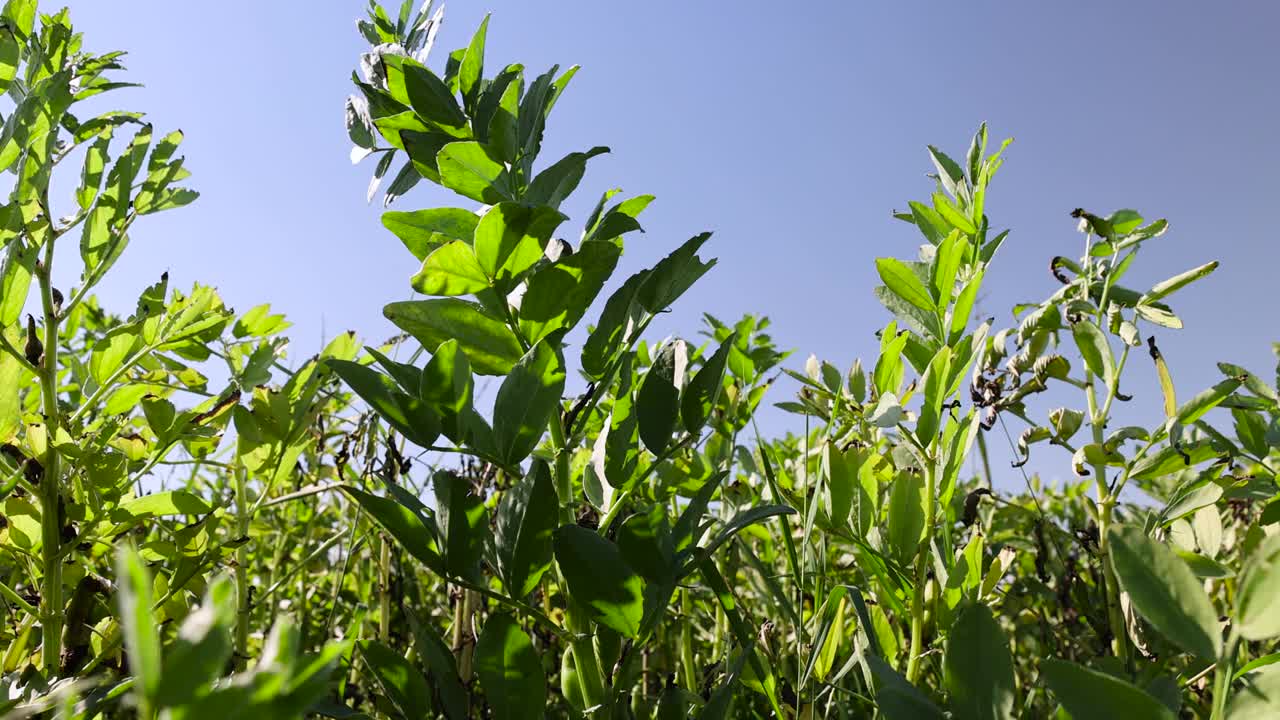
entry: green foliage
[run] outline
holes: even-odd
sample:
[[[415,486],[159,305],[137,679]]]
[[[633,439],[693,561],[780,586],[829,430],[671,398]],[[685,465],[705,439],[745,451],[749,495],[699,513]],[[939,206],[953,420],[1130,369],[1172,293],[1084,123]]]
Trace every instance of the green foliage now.
[[[1211,260],[1146,289],[1125,286],[1139,252],[1169,229],[1130,210],[1073,213],[1086,244],[1079,258],[1052,257],[1047,297],[1015,307],[1009,328],[986,320],[983,283],[1009,233],[992,227],[986,198],[1008,143],[991,148],[983,125],[962,158],[928,145],[933,174],[925,196],[894,215],[918,232],[914,255],[878,257],[875,296],[889,312],[874,357],[841,368],[812,356],[800,371],[785,367],[766,318],[747,314],[732,324],[704,314],[701,336],[649,337],[656,316],[687,307],[686,293],[714,266],[705,232],[679,244],[654,266],[621,278],[618,263],[654,197],[605,191],[582,220],[566,216],[605,159],[606,147],[542,158],[551,112],[577,68],[527,75],[524,65],[487,62],[489,18],[465,46],[429,63],[442,12],[406,0],[392,12],[373,2],[357,29],[368,43],[345,114],[355,160],[377,158],[368,196],[402,204],[421,180],[454,192],[457,207],[386,211],[381,222],[414,259],[407,286],[424,295],[383,309],[402,335],[365,347],[347,332],[308,360],[287,357],[287,321],[264,305],[236,314],[203,284],[181,292],[163,275],[124,317],[105,311],[91,294],[122,254],[139,217],[193,201],[177,133],[158,135],[132,111],[77,118],[80,101],[117,88],[120,53],[86,54],[65,13],[39,15],[32,0],[9,0],[0,23],[0,85],[8,90],[0,162],[15,178],[0,214],[0,689],[0,714],[78,718],[758,718],[1269,717],[1277,715],[1280,598],[1280,380],[1222,362],[1222,380],[1179,401],[1158,338],[1183,325],[1170,303],[1218,268]],[[803,420],[803,433],[767,439],[755,433],[755,412],[783,374],[800,390],[777,406]],[[989,441],[1016,447],[1015,491],[990,466]],[[70,157],[81,165],[65,213],[48,205]],[[79,265],[78,286],[54,288],[53,261]],[[1145,425],[1118,426],[1114,407],[1141,403]],[[1064,480],[1051,486],[1025,471],[1032,457]],[[1131,368],[1149,357],[1157,379],[1144,389]],[[80,255],[53,252],[75,230]],[[561,238],[571,222],[582,222],[576,243]]]

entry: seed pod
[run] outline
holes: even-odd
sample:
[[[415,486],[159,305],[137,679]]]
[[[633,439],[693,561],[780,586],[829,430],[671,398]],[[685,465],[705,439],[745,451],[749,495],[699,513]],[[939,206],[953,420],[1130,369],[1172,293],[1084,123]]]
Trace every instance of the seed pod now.
[[[43,357],[44,349],[43,344],[39,339],[34,317],[28,313],[27,334],[27,340],[24,352],[25,358],[33,365],[39,365]]]

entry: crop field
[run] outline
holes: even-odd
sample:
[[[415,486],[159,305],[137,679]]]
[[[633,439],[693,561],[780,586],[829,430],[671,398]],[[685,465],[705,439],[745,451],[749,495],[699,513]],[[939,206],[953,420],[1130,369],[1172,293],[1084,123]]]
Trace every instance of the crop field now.
[[[872,356],[821,358],[778,344],[764,315],[719,317],[682,307],[702,322],[664,338],[651,328],[715,267],[707,232],[679,241],[648,236],[666,255],[640,272],[623,271],[623,250],[641,236],[652,195],[579,189],[604,146],[551,157],[542,150],[578,68],[486,64],[488,18],[457,51],[434,47],[441,7],[372,3],[356,27],[366,44],[344,112],[353,158],[372,173],[369,196],[387,208],[366,236],[397,248],[405,262],[384,277],[407,297],[382,309],[399,334],[385,340],[333,332],[315,357],[285,359],[291,323],[264,304],[238,313],[210,285],[157,278],[126,306],[100,304],[101,288],[140,225],[199,200],[182,155],[183,132],[156,127],[132,109],[98,113],[101,95],[133,83],[118,53],[92,54],[68,13],[8,0],[0,17],[0,170],[7,170],[0,240],[0,717],[76,719],[673,719],[766,718],[1248,720],[1280,717],[1280,367],[1243,368],[1231,347],[1213,347],[1221,375],[1196,393],[1178,392],[1161,342],[1184,330],[1178,304],[1187,285],[1223,282],[1211,244],[1159,283],[1138,283],[1131,269],[1163,254],[1168,221],[1130,209],[1078,208],[1060,220],[1076,241],[1044,243],[1039,299],[1011,309],[986,307],[992,269],[1016,238],[987,209],[1019,147],[979,126],[967,147],[922,146],[915,200],[894,211],[901,241],[862,259],[878,276],[878,349]],[[451,202],[422,206],[428,186]]]

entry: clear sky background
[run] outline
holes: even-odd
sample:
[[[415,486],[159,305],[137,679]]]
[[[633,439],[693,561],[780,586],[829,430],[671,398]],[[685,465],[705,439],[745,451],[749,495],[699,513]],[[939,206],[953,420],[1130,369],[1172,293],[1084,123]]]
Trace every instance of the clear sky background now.
[[[1172,299],[1187,329],[1157,333],[1181,396],[1187,397],[1221,378],[1213,362],[1228,359],[1270,376],[1280,325],[1275,299],[1280,272],[1276,206],[1280,193],[1279,5],[1265,2],[806,2],[648,2],[451,0],[430,66],[439,70],[449,49],[464,46],[485,12],[492,12],[487,69],[518,60],[536,72],[554,64],[584,66],[551,117],[544,158],[606,144],[614,153],[593,160],[570,216],[575,229],[600,191],[613,186],[659,198],[642,217],[648,233],[630,240],[620,272],[638,271],[702,229],[716,232],[704,250],[720,262],[656,329],[693,336],[703,310],[730,321],[745,311],[770,315],[778,344],[798,350],[790,365],[799,368],[811,352],[846,369],[855,356],[872,357],[887,314],[872,296],[877,255],[912,256],[921,239],[915,229],[891,218],[890,211],[929,194],[927,142],[961,157],[978,122],[989,122],[993,138],[1016,137],[987,202],[993,225],[1013,231],[988,275],[981,310],[1008,326],[1012,303],[1042,299],[1056,288],[1046,268],[1051,255],[1077,255],[1083,243],[1067,213],[1078,205],[1100,214],[1125,206],[1172,222],[1169,234],[1149,244],[1125,283],[1142,287],[1214,258],[1223,262],[1217,273]],[[203,197],[192,207],[142,219],[132,234],[132,244],[101,292],[107,305],[127,313],[139,291],[167,269],[177,284],[214,283],[237,310],[268,301],[294,321],[294,356],[311,355],[326,335],[350,328],[377,342],[395,332],[380,314],[384,303],[407,298],[414,260],[379,222],[380,208],[363,200],[373,162],[351,167],[342,113],[351,73],[365,44],[354,26],[365,5],[357,0],[176,2],[169,0],[71,1],[72,17],[93,51],[127,49],[128,79],[147,86],[110,95],[110,105],[146,111],[158,130],[184,129],[186,162]],[[1136,356],[1131,419],[1151,422],[1159,416],[1158,388],[1144,352]],[[403,210],[468,202],[424,182],[394,206]],[[775,411],[765,415],[766,430],[800,429],[800,421]],[[1042,470],[1052,476],[1068,472],[1065,457]],[[770,401],[790,399],[792,384],[774,390]]]

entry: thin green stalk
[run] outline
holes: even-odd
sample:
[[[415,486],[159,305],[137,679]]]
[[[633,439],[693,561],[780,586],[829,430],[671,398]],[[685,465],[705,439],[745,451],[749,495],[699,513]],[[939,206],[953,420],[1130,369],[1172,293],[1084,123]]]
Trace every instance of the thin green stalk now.
[[[41,597],[42,613],[42,662],[45,672],[55,678],[60,665],[63,612],[61,545],[61,457],[55,441],[61,421],[57,398],[58,317],[53,299],[52,267],[56,237],[52,236],[45,241],[43,262],[38,271],[44,321],[44,353],[39,375],[48,442],[41,481],[42,567]]]
[[[915,684],[920,674],[920,659],[923,653],[925,590],[927,582],[929,566],[928,558],[936,522],[936,475],[932,463],[926,463],[925,471],[925,493],[926,503],[925,536],[921,543],[916,565],[916,579],[912,602],[911,640],[907,672],[907,680]]]
[[[250,617],[248,567],[249,560],[247,541],[238,547],[236,553],[235,579],[237,603],[237,615],[235,637],[235,665],[242,669],[248,656],[247,649]],[[248,536],[250,520],[247,487],[246,469],[239,465],[235,471],[235,497],[238,537],[243,538]]]
[[[1108,531],[1111,525],[1115,498],[1108,485],[1105,464],[1094,462],[1091,466],[1095,478],[1098,509],[1099,554],[1102,559],[1105,599],[1112,638],[1112,651],[1122,663],[1127,663],[1128,657],[1127,628],[1120,605],[1118,585],[1109,553]],[[1093,442],[1101,445],[1105,439],[1103,432],[1106,418],[1100,415],[1096,395],[1094,378],[1091,372],[1086,371],[1086,399]]]
[[[1240,639],[1233,628],[1230,634],[1223,655],[1216,664],[1214,674],[1214,683],[1211,720],[1223,720],[1229,695],[1240,643]]]

